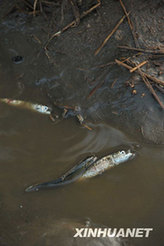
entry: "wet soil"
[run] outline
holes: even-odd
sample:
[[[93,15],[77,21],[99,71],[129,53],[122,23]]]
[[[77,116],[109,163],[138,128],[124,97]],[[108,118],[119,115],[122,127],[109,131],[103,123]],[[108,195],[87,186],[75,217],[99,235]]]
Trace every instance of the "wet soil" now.
[[[35,17],[19,12],[15,12],[4,18],[1,24],[1,77],[4,85],[9,83],[12,89],[10,93],[6,93],[4,87],[1,91],[1,96],[25,98],[24,91],[29,87],[37,87],[43,97],[42,101],[44,102],[44,97],[48,92],[54,100],[61,104],[72,105],[80,105],[84,116],[88,121],[95,122],[104,122],[109,123],[116,127],[134,135],[142,137],[146,140],[162,144],[164,143],[164,113],[160,106],[146,87],[139,75],[131,75],[127,70],[116,65],[101,67],[99,65],[114,61],[116,58],[127,57],[134,54],[127,51],[118,49],[118,45],[126,45],[134,47],[134,41],[127,21],[123,22],[117,31],[96,57],[94,51],[98,48],[104,39],[112,30],[118,21],[123,15],[123,11],[118,1],[103,1],[102,6],[92,13],[81,20],[79,25],[69,29],[58,37],[54,38],[49,44],[46,53],[43,48],[48,39],[48,34],[52,34],[58,31],[67,24],[72,21],[73,17],[72,11],[64,11],[64,19],[61,25],[61,9],[56,7],[56,18],[51,26],[48,18],[47,22],[41,15]],[[163,1],[150,2],[136,1],[130,1],[126,3],[127,9],[132,10],[131,17],[138,40],[137,40],[141,48],[162,47],[164,34],[163,27],[164,21],[163,17],[164,11],[162,7]],[[163,65],[162,60],[158,67],[151,64],[145,65],[144,70],[153,75],[163,80]],[[22,56],[24,60],[20,64],[15,64],[12,59],[14,56]],[[94,1],[88,1],[81,11],[85,10],[93,5]],[[159,91],[155,88],[160,100],[163,101],[163,93]],[[88,98],[89,93],[97,86],[99,87],[93,95]],[[128,87],[126,86],[129,81],[135,84],[135,88]],[[31,93],[28,99],[33,100]],[[135,96],[133,93],[134,88],[137,93]],[[1,11],[1,16],[6,12]],[[138,63],[142,57],[137,60]]]
[[[163,201],[162,191],[163,179],[163,167],[164,157],[163,153],[164,135],[164,112],[152,96],[138,75],[131,75],[127,70],[116,65],[99,66],[113,61],[117,58],[132,56],[133,52],[117,49],[119,45],[135,46],[128,22],[124,21],[116,32],[97,56],[93,54],[124,14],[118,0],[104,0],[101,7],[80,21],[80,24],[68,30],[58,37],[54,38],[49,44],[46,53],[43,47],[51,34],[59,30],[74,19],[72,10],[64,11],[64,19],[61,24],[61,8],[56,6],[55,21],[51,22],[41,15],[34,16],[18,11],[3,17],[12,1],[0,1],[1,10],[0,39],[0,73],[1,77],[0,90],[0,97],[5,97],[35,102],[53,106],[53,100],[61,105],[80,106],[82,114],[88,124],[93,130],[89,131],[81,126],[74,117],[62,120],[55,124],[46,116],[37,114],[21,109],[11,108],[7,105],[0,104],[1,111],[0,134],[1,141],[0,146],[0,204],[1,208],[0,245],[39,245],[58,245],[84,245],[84,241],[72,241],[72,229],[79,223],[83,225],[88,218],[96,225],[104,225],[108,227],[153,227],[154,231],[149,239],[134,239],[126,244],[139,245],[163,245],[163,222],[161,216]],[[74,184],[60,189],[28,194],[24,192],[25,188],[34,183],[38,183],[50,180],[59,176],[89,154],[101,156],[125,147],[131,147],[135,144],[140,145],[136,159],[87,182]],[[126,5],[128,10],[132,10],[131,16],[138,39],[141,48],[161,47],[164,43],[164,17],[163,1],[132,1],[128,0]],[[148,64],[143,68],[148,72],[163,80],[163,63],[158,59],[158,66]],[[105,241],[85,241],[85,245],[126,245],[125,241],[115,242],[109,242]],[[87,1],[81,10],[85,10],[94,5],[95,1]],[[132,94],[133,88],[127,85],[127,80],[135,84],[136,95]],[[163,93],[155,89],[160,99],[164,102]],[[101,86],[89,97],[90,93],[100,82]]]

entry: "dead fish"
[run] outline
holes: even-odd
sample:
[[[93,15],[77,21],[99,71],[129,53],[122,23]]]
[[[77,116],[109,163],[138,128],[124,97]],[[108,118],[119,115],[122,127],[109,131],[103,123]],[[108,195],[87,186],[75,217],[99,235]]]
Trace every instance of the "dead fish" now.
[[[90,165],[92,165],[97,159],[97,157],[95,156],[92,156],[88,157],[81,162],[65,173],[65,174],[58,178],[53,181],[46,182],[44,183],[31,186],[30,186],[25,190],[26,192],[37,191],[44,188],[49,188],[61,186],[71,183],[79,179]]]
[[[112,167],[119,165],[119,164],[127,161],[134,158],[136,153],[132,153],[130,150],[126,151],[122,150],[123,151],[119,151],[116,153],[108,155],[99,159],[95,156],[92,156],[87,158],[82,162],[74,167],[59,178],[53,181],[48,182],[28,187],[25,191],[28,192],[33,191],[37,191],[43,188],[49,188],[62,186],[73,182],[77,180],[82,180],[88,178],[90,178],[103,173],[103,172]]]
[[[135,156],[136,155],[129,150],[127,151],[121,150],[123,151],[119,151],[116,153],[108,155],[99,159],[92,165],[88,167],[86,171],[80,178],[81,179],[90,178],[95,176],[101,174],[108,169],[118,165],[121,163],[122,163],[134,158]]]
[[[44,105],[36,104],[33,103],[20,100],[17,100],[5,98],[1,98],[0,101],[5,103],[9,105],[16,106],[23,108],[25,108],[39,113],[46,114],[50,115],[51,114],[51,110],[48,106]]]

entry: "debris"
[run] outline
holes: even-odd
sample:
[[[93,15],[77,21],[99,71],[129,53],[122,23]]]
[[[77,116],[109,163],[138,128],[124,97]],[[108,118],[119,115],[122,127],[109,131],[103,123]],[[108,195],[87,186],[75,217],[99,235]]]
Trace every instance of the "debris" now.
[[[35,0],[33,6],[33,16],[36,16],[36,8],[38,0]]]
[[[105,39],[103,42],[98,48],[95,52],[95,56],[99,53],[104,46],[111,37],[119,27],[122,22],[123,22],[126,17],[126,15],[124,15],[116,25],[112,31]],[[129,11],[128,16],[130,13]]]
[[[142,62],[135,67],[130,70],[131,73],[135,71],[139,68],[146,64],[148,61],[144,61]]]
[[[122,0],[118,0],[120,1],[120,5],[121,5],[127,18],[129,26],[131,30],[132,35],[135,43],[136,47],[139,47],[139,45],[138,41],[136,37],[136,34],[133,29],[133,25],[131,21],[127,11],[124,4],[123,4]]]
[[[45,46],[45,48],[47,48],[49,44],[53,39],[61,34],[67,30],[71,27],[75,25],[76,25],[76,20],[73,20],[73,21],[57,32],[52,35],[47,42]],[[101,1],[97,0],[98,3],[92,7],[88,10],[83,12],[80,16],[80,20],[81,19],[88,15],[89,14],[101,5]]]
[[[139,72],[141,76],[147,87],[150,91],[161,107],[163,109],[164,109],[164,105],[159,98],[153,88],[145,75],[144,76],[140,70],[140,69],[139,67]]]
[[[161,107],[163,109],[164,109],[164,105],[161,101],[156,93],[148,80],[149,77],[153,78],[155,77],[150,76],[147,74],[143,72],[142,72],[140,68],[139,68],[135,71],[139,71],[138,72],[141,76],[145,84],[150,91]],[[132,69],[132,67],[116,59],[115,60],[118,65],[121,65],[125,67],[130,70]]]
[[[164,86],[164,81],[162,81],[156,78],[155,77],[148,74],[142,71],[141,72],[142,74],[154,82],[158,84],[160,84]],[[115,60],[117,64],[122,66],[130,70],[134,67],[132,67],[123,62],[118,60],[119,59],[115,59]],[[134,72],[138,72],[138,68],[137,70]]]
[[[111,86],[111,88],[113,88],[118,79],[116,78],[113,82]]]
[[[153,49],[155,50],[149,49],[144,49],[131,47],[125,46],[118,46],[118,48],[123,49],[132,50],[133,51],[145,53],[149,53],[155,55],[164,55],[164,50],[160,49],[162,50],[158,49]]]
[[[104,84],[104,81],[102,81],[99,83],[92,89],[87,98],[88,100],[97,90],[98,89]]]
[[[136,95],[137,93],[138,92],[134,89],[132,92],[133,95]]]

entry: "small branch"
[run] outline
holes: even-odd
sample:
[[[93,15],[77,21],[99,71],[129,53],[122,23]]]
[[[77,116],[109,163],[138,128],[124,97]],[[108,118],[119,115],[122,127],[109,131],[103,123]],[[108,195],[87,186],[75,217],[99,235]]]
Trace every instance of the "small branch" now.
[[[148,61],[144,61],[142,62],[135,67],[130,70],[131,73],[135,71],[139,68],[146,64]]]
[[[33,10],[33,6],[28,2],[25,0],[21,0],[32,10]]]
[[[72,8],[76,21],[76,25],[78,25],[80,22],[80,15],[77,3],[75,0],[69,0],[70,4],[71,4]]]
[[[36,0],[34,1],[33,10],[33,16],[37,15],[36,14],[36,8],[38,0]]]
[[[98,89],[104,84],[104,81],[102,81],[96,85],[90,92],[87,98],[88,100],[97,90]]]
[[[145,76],[154,82],[158,84],[160,84],[164,86],[164,81],[162,81],[158,79],[153,76],[150,75],[146,73],[141,71],[144,76]],[[116,59],[115,60],[117,64],[122,66],[130,70],[134,68],[128,65],[123,62],[120,61]],[[138,70],[134,71],[137,72],[138,72]]]
[[[111,86],[112,90],[114,86],[118,79],[116,78],[113,82]]]
[[[128,13],[122,1],[123,0],[119,0],[122,7],[127,18],[128,22],[129,25],[131,30],[133,30],[133,26],[128,14]]]
[[[87,129],[91,131],[93,130],[93,129],[84,123],[82,123],[82,127],[83,126]]]
[[[61,34],[65,31],[69,29],[71,27],[76,25],[76,20],[73,20],[73,21],[64,27],[64,28],[53,34],[47,42],[45,46],[46,48],[48,45],[55,37],[60,36],[60,34]],[[98,3],[92,7],[88,10],[83,12],[80,16],[80,19],[84,18],[86,16],[96,9],[98,7],[101,5],[101,2],[98,0]]]
[[[116,25],[112,31],[105,39],[103,42],[98,48],[95,52],[95,57],[101,50],[111,37],[116,31],[119,27],[122,22],[123,22],[126,17],[126,15],[124,15]],[[128,14],[129,16],[130,11]]]
[[[158,96],[151,85],[147,78],[148,78],[147,74],[143,72],[142,72],[140,68],[139,68],[135,71],[139,71],[138,72],[142,78],[145,84],[150,91],[161,107],[163,109],[164,109],[164,105],[160,100]],[[116,59],[117,60],[115,60],[118,65],[122,65],[123,66],[130,70],[132,69],[132,67],[126,64],[125,64],[122,62]]]
[[[153,88],[148,80],[146,76],[144,76],[140,70],[139,68],[139,73],[141,76],[145,84],[152,94],[161,107],[163,109],[164,109],[164,105],[160,100],[158,96]]]
[[[162,50],[156,50],[158,49],[154,50],[144,49],[131,47],[125,46],[118,46],[118,48],[130,50],[139,52],[148,53],[159,55],[164,55],[164,51]]]
[[[121,5],[127,18],[129,26],[131,30],[131,31],[135,44],[136,47],[139,47],[139,45],[138,41],[136,37],[136,35],[134,31],[132,23],[129,17],[126,9],[124,4],[123,4],[122,0],[118,0],[120,1],[120,5]]]

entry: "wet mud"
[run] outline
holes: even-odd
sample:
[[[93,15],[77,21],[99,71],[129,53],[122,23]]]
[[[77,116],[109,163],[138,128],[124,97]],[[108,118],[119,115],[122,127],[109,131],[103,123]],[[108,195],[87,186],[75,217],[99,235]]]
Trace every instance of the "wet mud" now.
[[[53,39],[45,51],[44,46],[51,35],[57,32],[74,19],[74,14],[68,3],[68,12],[63,8],[64,14],[62,19],[61,6],[56,6],[55,18],[51,22],[42,15],[35,16],[19,11],[13,11],[7,15],[9,5],[11,9],[13,1],[4,1],[0,0],[0,15],[1,19],[0,28],[0,73],[1,77],[0,90],[0,97],[16,99],[42,104],[52,107],[56,113],[55,105],[79,106],[81,114],[85,121],[93,130],[89,130],[80,125],[73,113],[69,118],[60,118],[56,123],[50,120],[48,116],[40,115],[22,109],[12,108],[4,104],[0,104],[1,111],[0,132],[0,181],[1,185],[0,192],[0,245],[4,246],[27,245],[37,246],[46,245],[66,245],[84,245],[84,241],[73,241],[72,230],[78,223],[83,224],[89,218],[97,225],[104,225],[108,227],[153,227],[154,231],[151,237],[147,239],[132,239],[130,242],[104,239],[97,241],[86,241],[85,245],[142,245],[146,246],[163,245],[162,237],[163,235],[161,214],[163,203],[162,189],[163,179],[163,165],[164,157],[163,153],[164,135],[164,112],[145,85],[138,74],[131,74],[128,70],[113,63],[116,59],[126,58],[137,53],[117,47],[122,45],[135,47],[135,43],[126,19],[96,57],[94,53],[124,14],[118,1],[103,0],[101,6],[81,20],[79,24],[69,29]],[[101,156],[117,151],[124,147],[129,147],[138,146],[136,159],[87,182],[69,186],[62,189],[30,194],[26,194],[24,190],[32,184],[52,180],[90,154]],[[132,10],[130,17],[134,24],[134,30],[137,34],[137,40],[141,48],[164,47],[164,14],[163,1],[129,1],[125,2],[128,10]],[[152,57],[152,61],[143,67],[144,71],[163,81],[163,57]],[[97,2],[87,0],[81,7],[82,12],[93,6]],[[160,99],[164,103],[163,93],[153,86]],[[142,56],[135,57],[133,61],[137,63],[142,62]]]
[[[100,45],[109,32],[112,30],[120,18],[124,13],[118,1],[103,1],[102,6],[92,13],[81,20],[79,25],[69,29],[59,36],[54,38],[49,44],[46,51],[43,48],[48,39],[48,34],[51,35],[59,30],[73,19],[73,15],[71,11],[65,12],[63,23],[59,22],[61,15],[60,8],[56,8],[56,21],[50,30],[48,19],[47,21],[41,16],[32,17],[23,13],[16,12],[4,18],[1,24],[1,77],[4,85],[9,84],[11,87],[11,93],[5,92],[5,85],[0,94],[9,97],[18,97],[24,98],[24,91],[29,87],[36,87],[43,95],[42,102],[47,92],[55,102],[64,105],[79,105],[88,121],[95,122],[104,122],[109,123],[133,135],[143,137],[145,140],[160,144],[164,144],[164,113],[160,106],[146,87],[139,75],[130,74],[126,69],[117,65],[101,66],[115,60],[115,58],[127,57],[135,54],[125,50],[118,49],[118,45],[125,45],[134,47],[134,41],[130,30],[127,21],[124,21],[116,32],[103,48],[97,56],[94,55],[95,51]],[[162,1],[151,2],[135,1],[129,1],[126,5],[128,9],[133,9],[131,16],[134,26],[134,30],[137,35],[137,41],[141,48],[163,47],[163,14]],[[148,64],[144,66],[144,70],[158,78],[163,79],[163,67],[162,62],[157,61],[159,66]],[[89,1],[83,8],[86,10],[96,2]],[[160,100],[163,101],[163,93],[156,89]],[[135,88],[127,87],[128,82],[135,84]],[[16,57],[22,61],[16,62],[12,62]],[[97,88],[94,94],[89,96],[91,91]],[[140,58],[135,58],[136,62],[140,62]],[[30,93],[29,99],[33,99]]]

